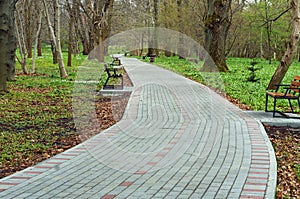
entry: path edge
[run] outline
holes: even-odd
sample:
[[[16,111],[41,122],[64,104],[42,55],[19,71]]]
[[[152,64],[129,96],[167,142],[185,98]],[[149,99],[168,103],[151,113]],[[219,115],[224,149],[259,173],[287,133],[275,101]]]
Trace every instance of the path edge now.
[[[263,137],[266,142],[269,151],[270,165],[269,175],[268,184],[265,197],[267,199],[272,199],[276,198],[277,177],[277,163],[276,158],[275,151],[271,142],[263,125],[262,122],[254,118],[257,122],[261,131]]]

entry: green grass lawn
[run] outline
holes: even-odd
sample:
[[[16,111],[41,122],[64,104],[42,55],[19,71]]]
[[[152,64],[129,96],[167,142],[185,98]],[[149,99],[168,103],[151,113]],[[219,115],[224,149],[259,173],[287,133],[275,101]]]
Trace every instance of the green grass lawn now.
[[[18,168],[23,165],[24,160],[30,162],[35,161],[33,158],[42,154],[47,157],[53,148],[62,148],[71,146],[64,146],[63,140],[67,140],[72,142],[72,139],[77,139],[77,135],[73,118],[72,102],[72,98],[75,92],[74,91],[75,80],[100,80],[96,90],[101,88],[107,77],[106,73],[99,63],[92,60],[88,60],[86,56],[79,55],[73,56],[72,62],[73,66],[67,67],[67,52],[63,53],[66,68],[68,75],[66,79],[61,79],[57,63],[53,65],[52,54],[50,48],[43,48],[43,56],[36,59],[35,74],[27,75],[22,74],[22,70],[20,64],[16,62],[16,80],[12,82],[8,82],[9,93],[5,95],[0,95],[0,175],[2,170]],[[32,59],[27,59],[27,69],[31,70]],[[111,57],[106,57],[106,61],[111,61]],[[88,67],[81,67],[80,72],[78,66],[83,65]],[[86,70],[97,70],[94,73]],[[77,91],[82,87],[77,85]],[[74,140],[75,144],[79,140]]]
[[[36,74],[30,75],[23,75],[20,65],[16,63],[16,81],[8,83],[10,93],[0,97],[0,162],[0,169],[4,166],[18,166],[22,159],[27,159],[37,153],[42,153],[46,152],[48,148],[53,147],[56,141],[63,136],[66,137],[72,136],[75,132],[72,115],[71,99],[74,80],[76,77],[77,67],[87,58],[83,56],[77,56],[73,58],[74,67],[66,67],[69,77],[62,81],[59,74],[58,66],[52,63],[52,58],[50,50],[45,50],[42,57],[37,58],[36,63]],[[27,68],[31,68],[31,59],[28,59]]]

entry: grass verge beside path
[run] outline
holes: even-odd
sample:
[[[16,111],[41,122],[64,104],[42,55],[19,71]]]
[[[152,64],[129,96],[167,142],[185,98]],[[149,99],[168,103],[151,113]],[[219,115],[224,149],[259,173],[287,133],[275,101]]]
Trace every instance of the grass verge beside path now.
[[[86,130],[84,135],[79,136],[76,130],[73,117],[72,100],[74,85],[78,70],[78,66],[90,64],[89,60],[86,62],[86,56],[77,56],[73,58],[73,67],[66,67],[68,78],[62,80],[59,75],[58,65],[51,64],[52,59],[51,51],[49,50],[44,52],[44,57],[38,57],[36,64],[36,74],[30,75],[22,75],[20,65],[16,66],[16,81],[8,83],[10,93],[4,95],[0,95],[0,178],[4,177],[21,170],[36,164],[68,149],[80,143],[87,138],[96,134],[116,123],[122,116],[128,101],[130,93],[126,93],[113,99],[111,97],[99,96],[95,99],[95,111],[97,115],[97,121],[93,121],[98,125],[93,126]],[[124,77],[124,85],[129,86],[131,83],[125,72]],[[103,69],[103,75],[99,81],[99,86],[105,82],[106,74]],[[28,66],[32,65],[29,59]],[[107,60],[112,60],[108,56]]]
[[[74,81],[76,77],[77,67],[66,67],[69,77],[62,81],[59,75],[58,66],[52,64],[51,55],[44,51],[44,57],[37,58],[36,65],[36,73],[31,75],[25,75],[21,74],[21,69],[19,65],[16,66],[16,81],[8,83],[10,93],[0,96],[0,169],[0,177],[6,176],[7,174],[12,173],[48,158],[73,146],[80,142],[77,137],[74,125],[72,111],[72,92]],[[77,57],[73,59],[74,65],[80,65],[86,57]],[[28,62],[28,65],[32,63]]]

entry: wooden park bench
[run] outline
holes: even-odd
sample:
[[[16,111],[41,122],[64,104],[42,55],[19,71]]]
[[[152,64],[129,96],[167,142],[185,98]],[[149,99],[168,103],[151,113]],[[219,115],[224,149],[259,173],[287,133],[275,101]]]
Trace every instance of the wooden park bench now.
[[[123,89],[123,77],[122,70],[123,72],[123,67],[119,58],[117,58],[113,57],[113,59],[112,63],[108,63],[104,64],[105,70],[108,76],[103,87],[103,89]],[[121,80],[121,84],[117,85],[113,84],[108,84],[109,82],[112,78],[117,80],[118,82],[119,78]]]
[[[143,55],[142,58],[144,60],[147,58],[145,57],[149,57],[149,60],[152,64],[154,62],[156,55],[154,54],[150,54],[152,55],[145,54],[147,55]]]
[[[273,112],[273,117],[275,117],[275,114],[278,113],[286,117],[290,117],[289,116],[280,111],[276,110],[276,105],[277,99],[284,99],[288,100],[290,108],[292,113],[294,113],[294,110],[292,105],[291,100],[296,100],[298,104],[299,108],[300,106],[300,76],[294,76],[294,78],[291,84],[284,84],[274,85],[276,86],[276,90],[274,92],[268,91],[266,93],[266,98],[265,111],[268,112]],[[273,109],[274,110],[270,111],[267,109],[268,103],[268,98],[271,97],[274,99],[273,105]],[[281,93],[279,90],[281,87],[283,91]]]

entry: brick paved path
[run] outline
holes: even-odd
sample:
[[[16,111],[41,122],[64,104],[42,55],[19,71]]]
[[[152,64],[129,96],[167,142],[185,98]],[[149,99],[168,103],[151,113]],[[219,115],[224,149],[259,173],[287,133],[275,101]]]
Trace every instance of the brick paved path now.
[[[37,165],[0,180],[0,198],[139,198],[220,198],[274,198],[276,175],[276,164],[273,150],[261,125],[249,116],[206,87],[170,72],[148,64],[132,59],[123,58],[123,63],[135,86],[123,119],[116,125],[82,144]]]

